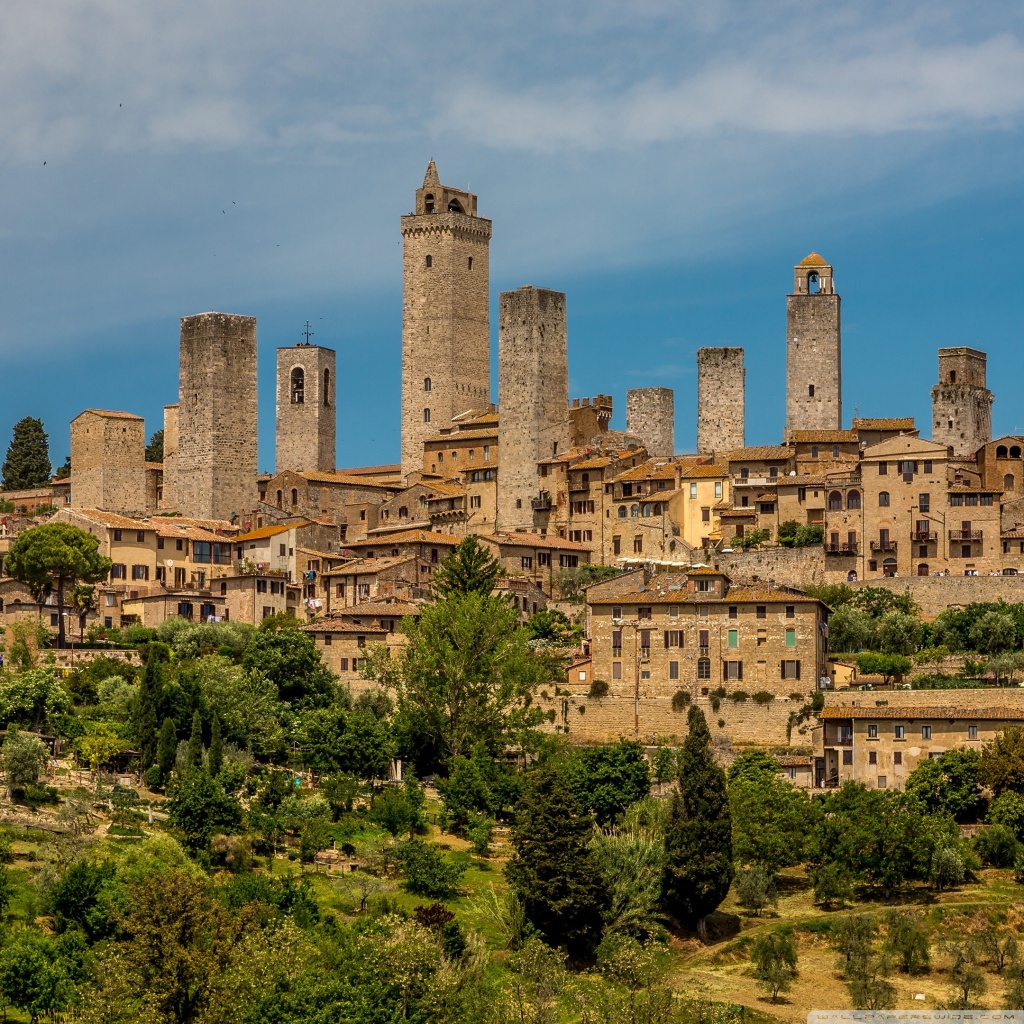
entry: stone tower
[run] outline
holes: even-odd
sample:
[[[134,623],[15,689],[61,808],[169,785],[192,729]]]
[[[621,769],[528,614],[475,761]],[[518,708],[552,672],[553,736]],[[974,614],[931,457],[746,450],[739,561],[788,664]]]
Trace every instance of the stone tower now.
[[[477,196],[441,185],[434,162],[430,161],[422,187],[415,194],[415,212],[401,218],[403,245],[402,425],[401,459],[403,476],[423,468],[423,441],[451,423],[453,417],[474,408],[485,408],[490,400],[490,353],[488,296],[490,221],[477,216]]]
[[[185,516],[209,519],[228,519],[257,505],[257,355],[256,318],[210,312],[181,319],[178,470],[178,510]]]
[[[336,354],[334,350],[306,344],[277,349],[276,452],[276,472],[289,469],[301,472],[332,471],[336,468],[336,413],[335,400],[336,378]]]
[[[744,446],[745,434],[745,369],[743,364],[744,352],[743,347],[704,347],[697,351],[697,453],[704,454],[733,450]]]
[[[176,510],[178,503],[178,481],[179,407],[176,403],[164,407],[164,435],[162,492],[159,508],[163,510]]]
[[[145,466],[145,434],[143,417],[125,412],[88,409],[71,421],[71,459],[74,469],[71,479],[71,504],[76,507],[97,509],[129,515],[145,515],[147,511]]]
[[[532,499],[537,496],[537,462],[569,447],[569,417],[566,294],[527,286],[515,291],[501,293],[499,320],[499,464],[497,502],[497,530],[506,531],[533,527]]]
[[[994,397],[987,387],[987,353],[966,346],[938,349],[939,371],[939,383],[932,388],[933,422],[932,441],[952,448],[955,456],[970,457],[983,445],[991,439],[991,410]]]
[[[833,269],[819,254],[811,253],[795,267],[795,292],[787,297],[787,384],[786,429],[791,430],[839,430],[842,424],[840,296],[834,292]]]
[[[641,438],[650,455],[671,457],[674,453],[674,393],[672,389],[660,387],[627,390],[627,434]]]

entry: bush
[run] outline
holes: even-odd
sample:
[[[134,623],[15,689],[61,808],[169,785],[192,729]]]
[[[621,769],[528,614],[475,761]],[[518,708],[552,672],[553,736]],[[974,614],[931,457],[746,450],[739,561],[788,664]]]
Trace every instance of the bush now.
[[[691,696],[688,691],[680,689],[673,695],[671,704],[673,712],[680,713],[684,711],[691,702]]]
[[[984,865],[999,868],[1009,868],[1013,866],[1017,857],[1019,845],[1017,838],[1012,829],[1005,825],[995,824],[980,832],[975,839],[974,848]]]
[[[777,904],[778,896],[775,881],[766,868],[761,865],[755,865],[738,873],[735,882],[737,901],[740,906],[759,916],[763,909]]]
[[[156,790],[160,789],[162,781],[162,774],[158,765],[153,765],[148,768],[144,775],[144,779],[146,787],[151,790]]]
[[[759,691],[752,696],[755,703],[762,704],[767,704],[774,700],[774,694],[767,691]]]
[[[735,702],[742,702],[749,699],[749,694],[743,690],[734,690],[729,694],[729,698]]]
[[[417,840],[409,840],[395,848],[395,856],[405,875],[405,887],[412,893],[437,899],[450,898],[457,894],[459,882],[467,866],[445,857],[434,847]]]
[[[811,870],[810,875],[813,887],[813,899],[815,904],[826,907],[839,906],[853,901],[854,895],[852,879],[848,871],[838,864],[830,863]]]
[[[595,678],[591,683],[588,694],[592,698],[602,698],[608,695],[609,689],[608,683],[604,680]]]

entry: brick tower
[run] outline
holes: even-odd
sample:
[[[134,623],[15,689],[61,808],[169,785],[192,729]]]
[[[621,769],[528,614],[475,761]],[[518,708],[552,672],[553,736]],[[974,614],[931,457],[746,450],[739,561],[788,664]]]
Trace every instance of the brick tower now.
[[[672,389],[660,387],[627,390],[627,434],[641,438],[651,456],[674,456],[674,393]]]
[[[501,293],[499,320],[499,463],[497,503],[497,528],[502,531],[533,527],[532,499],[537,496],[537,462],[567,448],[569,437],[567,326],[565,293],[525,286],[519,290]]]
[[[416,191],[415,212],[401,218],[403,245],[402,424],[401,460],[403,476],[423,468],[423,442],[462,412],[487,406],[490,400],[490,353],[488,297],[490,221],[477,216],[477,196],[441,185],[434,162],[430,160],[422,187]]]
[[[932,441],[952,448],[955,456],[969,457],[991,439],[991,410],[994,397],[987,387],[987,353],[968,347],[953,347],[938,349],[939,371],[939,383],[932,388],[933,426]]]
[[[745,386],[744,349],[740,347],[704,347],[697,351],[697,453],[702,454],[732,450],[743,447],[745,438]]]
[[[253,509],[257,502],[257,357],[256,318],[210,312],[181,319],[178,472],[178,509],[184,515],[198,518],[230,519],[232,515]]]
[[[336,378],[336,354],[334,350],[306,344],[277,349],[276,443],[276,472],[289,469],[301,472],[332,471],[336,468],[336,413],[335,400]]]
[[[839,430],[842,424],[840,296],[834,292],[833,269],[818,253],[811,253],[795,267],[795,292],[787,297],[787,384],[786,429],[791,430]]]
[[[71,480],[71,501],[74,506],[97,509],[129,515],[144,515],[147,510],[145,466],[145,434],[143,417],[125,412],[88,409],[71,421],[71,458],[74,469]]]

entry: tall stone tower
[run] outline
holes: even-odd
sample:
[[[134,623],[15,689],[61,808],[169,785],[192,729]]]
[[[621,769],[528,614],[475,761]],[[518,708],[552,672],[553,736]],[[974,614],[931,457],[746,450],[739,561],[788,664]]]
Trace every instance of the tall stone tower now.
[[[422,187],[416,193],[414,213],[401,217],[403,248],[402,465],[403,476],[423,468],[423,442],[462,412],[487,406],[490,400],[489,308],[488,303],[490,221],[477,216],[477,196],[441,185],[434,162],[430,161]]]
[[[276,470],[292,469],[300,472],[333,471],[336,467],[336,354],[334,350],[307,344],[277,349],[276,452]]]
[[[71,504],[77,507],[97,509],[129,515],[144,515],[147,511],[145,465],[145,434],[143,417],[125,412],[88,409],[71,421],[71,459],[74,469],[71,479]]]
[[[792,430],[839,430],[842,425],[840,296],[834,292],[833,269],[819,254],[813,252],[795,267],[795,292],[787,297],[787,387],[786,430]]]
[[[179,437],[179,405],[175,403],[164,407],[164,431],[162,495],[158,506],[162,510],[176,510],[178,505],[178,459]]]
[[[569,432],[566,294],[527,286],[515,291],[501,293],[499,319],[499,463],[496,527],[503,532],[533,526],[532,498],[536,497],[538,461],[568,448]]]
[[[991,409],[995,397],[987,387],[987,353],[968,347],[953,347],[938,349],[939,371],[939,383],[932,388],[933,422],[932,441],[952,447],[954,455],[967,457],[972,455],[991,438]]]
[[[178,470],[178,507],[183,515],[197,518],[230,519],[232,515],[253,509],[257,502],[257,357],[256,318],[210,312],[181,319]]]
[[[672,389],[660,387],[627,390],[627,420],[626,433],[642,439],[651,456],[674,456],[674,393]]]
[[[743,347],[703,347],[697,351],[697,454],[727,451],[743,447],[745,438],[745,369],[743,364],[744,352]]]

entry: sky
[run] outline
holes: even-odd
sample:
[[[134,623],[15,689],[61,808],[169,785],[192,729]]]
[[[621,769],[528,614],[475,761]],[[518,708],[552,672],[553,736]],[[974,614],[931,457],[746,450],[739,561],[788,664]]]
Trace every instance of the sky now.
[[[0,6],[0,450],[23,415],[44,420],[55,467],[69,451],[69,421],[88,406],[143,414],[148,434],[162,426],[162,406],[176,400],[179,318],[209,309],[258,317],[261,469],[274,467],[274,348],[296,343],[308,319],[316,342],[338,351],[338,464],[348,466],[398,461],[399,446],[402,214],[409,212],[429,158],[436,159],[442,182],[479,194],[479,213],[491,219],[492,335],[499,291],[529,284],[567,292],[571,395],[612,394],[622,429],[627,388],[659,385],[676,389],[676,450],[693,450],[696,432],[696,350],[703,345],[742,345],[747,351],[747,443],[778,443],[784,421],[785,305],[796,263],[814,249],[832,263],[842,300],[844,416],[913,415],[927,437],[938,346],[969,345],[988,351],[995,434],[1024,430],[1024,364],[1020,344],[1024,267],[1024,8],[941,1],[810,5],[804,1],[571,0],[506,4],[400,0],[192,0],[53,0]]]

